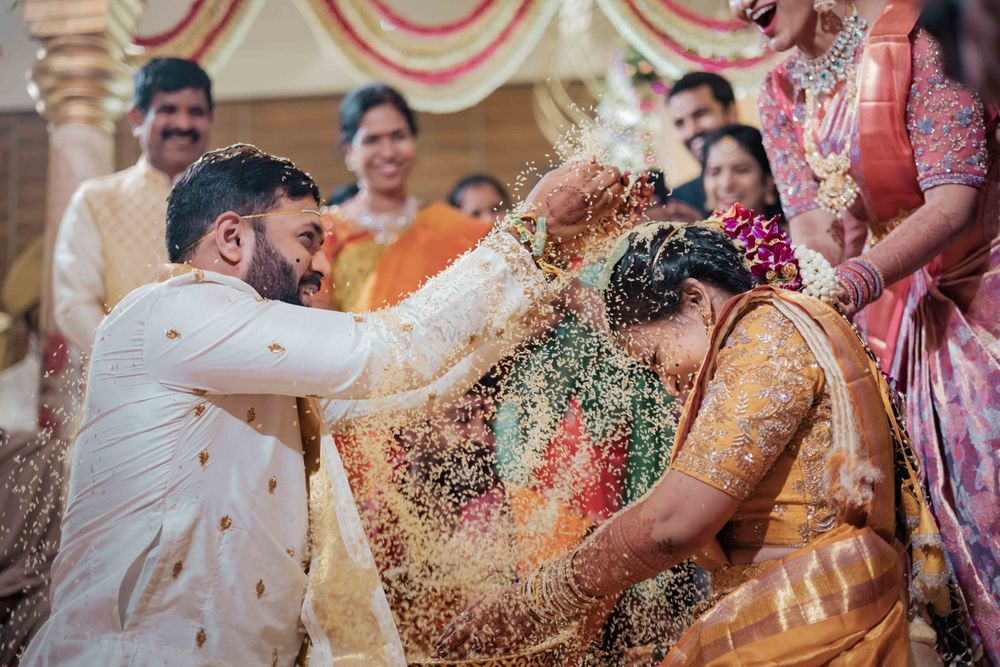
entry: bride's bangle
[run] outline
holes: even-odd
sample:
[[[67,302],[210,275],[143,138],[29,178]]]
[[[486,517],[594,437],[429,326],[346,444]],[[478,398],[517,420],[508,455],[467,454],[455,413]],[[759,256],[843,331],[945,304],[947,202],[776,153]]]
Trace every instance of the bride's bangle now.
[[[560,624],[576,620],[584,615],[605,598],[591,595],[584,591],[577,580],[573,564],[576,550],[554,561],[544,564],[525,578],[520,585],[520,594],[526,606],[542,624]]]

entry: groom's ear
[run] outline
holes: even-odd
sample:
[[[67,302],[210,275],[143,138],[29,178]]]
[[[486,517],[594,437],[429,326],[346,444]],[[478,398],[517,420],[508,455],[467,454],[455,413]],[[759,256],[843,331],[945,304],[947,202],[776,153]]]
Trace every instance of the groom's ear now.
[[[249,228],[238,214],[232,211],[226,211],[217,217],[213,224],[215,228],[214,241],[219,255],[228,265],[239,266],[252,250],[253,241],[250,237]]]

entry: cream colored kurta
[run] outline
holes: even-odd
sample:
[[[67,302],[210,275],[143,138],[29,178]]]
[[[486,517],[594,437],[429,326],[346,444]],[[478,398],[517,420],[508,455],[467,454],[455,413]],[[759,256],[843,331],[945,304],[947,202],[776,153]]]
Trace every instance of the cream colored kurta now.
[[[308,558],[306,485],[296,396],[312,395],[353,400],[408,390],[437,381],[481,343],[502,337],[504,329],[548,293],[548,287],[524,250],[505,233],[489,239],[396,308],[363,317],[263,300],[244,281],[199,270],[135,290],[103,321],[93,350],[82,427],[73,452],[71,479],[60,553],[53,568],[52,613],[24,656],[23,665],[292,665],[303,638],[302,607]],[[380,589],[364,604],[387,610]],[[345,530],[357,534],[357,516],[353,513]],[[389,626],[387,643],[399,641]]]
[[[61,332],[82,351],[89,352],[97,329],[103,318],[131,291],[154,280],[156,267],[167,261],[165,234],[167,199],[173,186],[170,178],[150,165],[143,156],[134,166],[112,174],[87,180],[75,192],[65,211],[58,231],[53,260],[53,295],[56,324]]]

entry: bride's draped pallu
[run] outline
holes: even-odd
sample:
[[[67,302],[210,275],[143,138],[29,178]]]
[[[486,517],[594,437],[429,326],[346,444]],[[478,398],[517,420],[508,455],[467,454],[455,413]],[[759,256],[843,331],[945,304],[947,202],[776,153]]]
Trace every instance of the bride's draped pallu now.
[[[975,94],[944,76],[939,46],[914,26],[922,4],[911,0],[893,0],[873,25],[858,57],[859,98],[851,135],[853,143],[851,174],[861,189],[857,204],[845,214],[848,250],[861,251],[850,243],[852,228],[875,243],[889,234],[897,223],[924,203],[924,191],[939,185],[958,184],[979,188],[975,222],[922,269],[892,286],[856,318],[884,366],[905,392],[908,428],[921,461],[947,551],[975,625],[993,662],[1000,661],[1000,568],[997,557],[1000,520],[998,469],[1000,458],[1000,362],[1000,169],[994,137],[996,114],[983,106]],[[768,75],[760,96],[766,144],[789,218],[814,208],[817,181],[803,158],[803,104],[788,75],[788,61]]]
[[[907,611],[903,605],[904,559],[912,563],[909,595],[915,603],[928,603],[942,616],[949,611],[948,574],[938,530],[927,506],[890,387],[850,324],[825,304],[801,294],[767,286],[730,299],[719,316],[707,356],[678,427],[671,467],[719,489],[741,501],[734,516],[696,561],[711,572],[713,594],[690,628],[674,646],[662,665],[908,665],[911,637]],[[773,547],[795,548],[788,556],[761,564],[732,564],[727,553]]]

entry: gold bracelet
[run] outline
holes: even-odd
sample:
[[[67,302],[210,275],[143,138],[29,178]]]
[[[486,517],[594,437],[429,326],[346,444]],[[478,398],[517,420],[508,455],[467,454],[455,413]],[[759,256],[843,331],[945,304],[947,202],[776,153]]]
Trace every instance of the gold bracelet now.
[[[547,220],[543,217],[538,217],[533,214],[516,215],[512,213],[508,213],[504,221],[519,235],[521,243],[530,254],[537,267],[550,279],[559,279],[565,277],[565,271],[552,261],[555,254],[553,244],[549,240],[547,234]],[[534,230],[530,229],[523,223],[530,222],[536,226]]]

